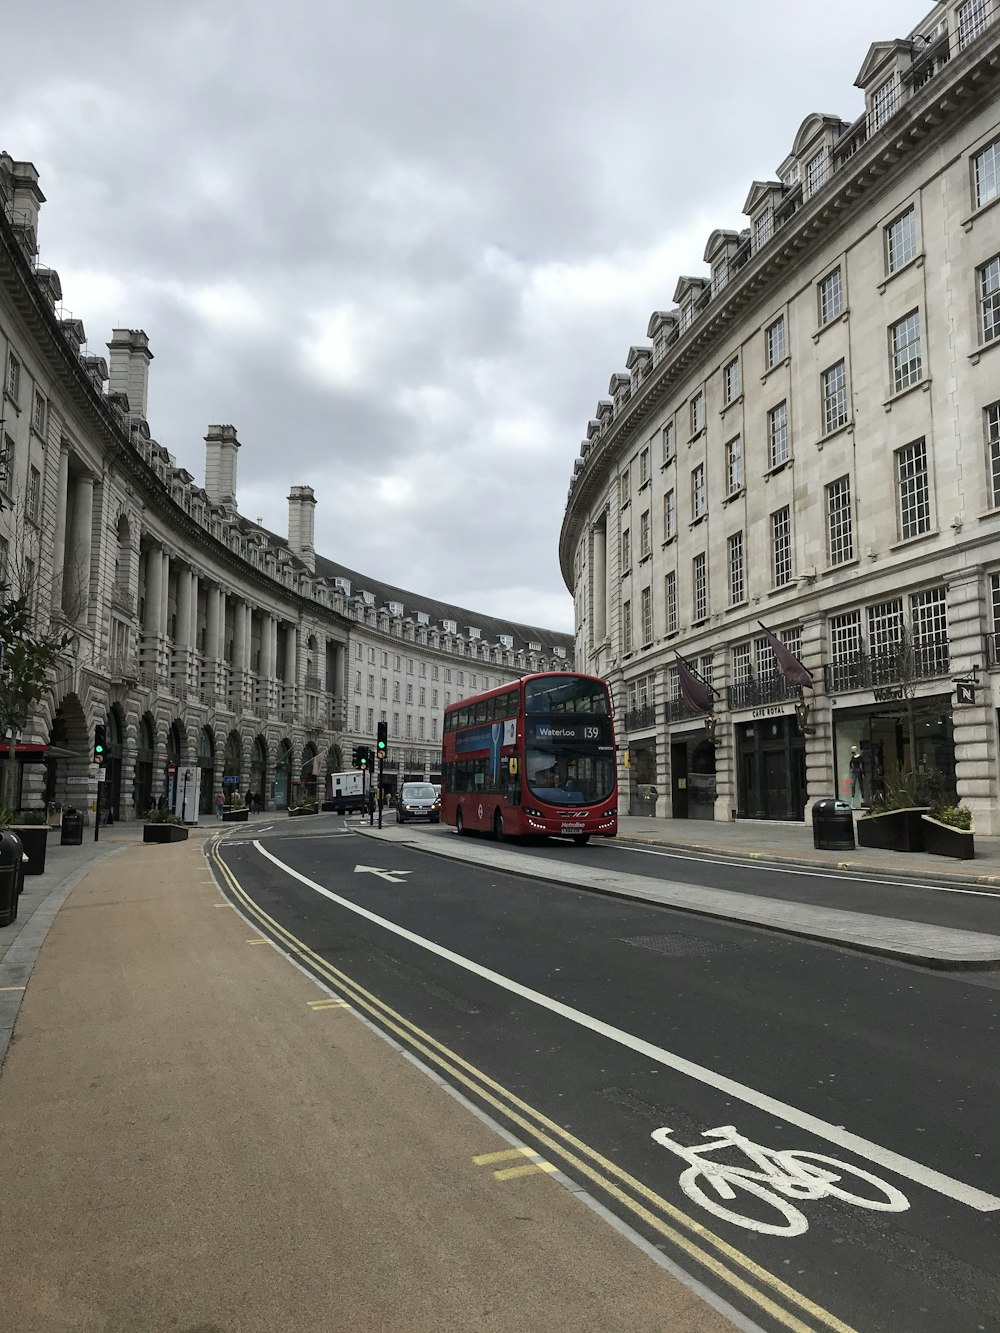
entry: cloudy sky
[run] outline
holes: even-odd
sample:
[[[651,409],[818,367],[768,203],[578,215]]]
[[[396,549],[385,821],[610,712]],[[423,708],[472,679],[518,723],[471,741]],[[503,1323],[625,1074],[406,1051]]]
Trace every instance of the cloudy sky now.
[[[901,0],[762,0],[706,6],[670,0],[498,0],[195,0],[36,0],[5,15],[3,148],[36,164],[47,199],[39,226],[40,261],[60,271],[66,312],[84,320],[90,350],[103,353],[112,326],[145,328],[153,351],[148,412],[152,433],[202,482],[206,425],[232,422],[240,435],[239,509],[284,534],[290,484],[314,486],[318,550],[384,580],[476,610],[556,629],[572,629],[572,606],[558,570],[557,543],[572,465],[595,405],[655,309],[668,306],[679,273],[699,274],[709,231],[746,225],[740,211],[752,178],[771,178],[808,112],[834,112],[850,122],[864,109],[853,83],[871,41],[906,35],[928,10]]]

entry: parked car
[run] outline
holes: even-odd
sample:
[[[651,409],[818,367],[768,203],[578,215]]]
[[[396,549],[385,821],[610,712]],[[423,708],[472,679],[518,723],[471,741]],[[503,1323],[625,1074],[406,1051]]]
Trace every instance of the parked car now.
[[[440,823],[440,797],[432,784],[424,782],[403,783],[396,805],[396,823],[402,824],[410,820],[425,819],[432,823]]]

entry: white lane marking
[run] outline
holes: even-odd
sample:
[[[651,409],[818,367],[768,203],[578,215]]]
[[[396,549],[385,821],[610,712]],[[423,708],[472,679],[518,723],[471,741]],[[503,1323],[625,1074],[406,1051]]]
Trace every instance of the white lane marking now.
[[[947,1197],[984,1212],[1000,1209],[1000,1198],[966,1184],[824,1120],[586,1014],[504,976],[384,918],[322,886],[280,860],[257,842],[253,843],[260,854],[290,876],[335,903],[390,932],[522,998],[697,1081],[744,1102]]]
[[[354,869],[355,872],[370,873],[393,883],[405,883],[406,881],[399,877],[407,875],[413,872],[407,870],[391,871],[384,869],[367,866],[358,864]]]
[[[744,868],[762,869],[769,873],[802,876],[813,878],[827,878],[841,882],[852,882],[869,886],[886,885],[926,891],[988,897],[1000,901],[1000,894],[996,891],[952,887],[927,883],[883,878],[871,879],[856,875],[804,868],[781,866],[759,860],[744,859],[739,857],[715,858],[690,853],[670,852],[622,844],[617,846],[612,845],[609,850],[628,852],[725,867],[740,866]]]

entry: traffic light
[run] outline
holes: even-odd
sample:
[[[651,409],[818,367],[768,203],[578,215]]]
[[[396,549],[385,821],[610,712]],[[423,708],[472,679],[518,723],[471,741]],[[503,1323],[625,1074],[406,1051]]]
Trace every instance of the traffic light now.
[[[380,759],[384,758],[387,747],[387,722],[383,720],[377,724],[377,738],[376,747],[378,756]]]
[[[367,769],[371,754],[369,746],[361,746],[359,749],[359,765],[362,770]]]
[[[352,751],[352,767],[357,768],[361,767],[360,759],[362,746],[354,745]]]
[[[106,740],[106,728],[104,724],[97,724],[95,727],[95,735],[93,753],[93,763],[97,765],[103,765],[105,752]]]

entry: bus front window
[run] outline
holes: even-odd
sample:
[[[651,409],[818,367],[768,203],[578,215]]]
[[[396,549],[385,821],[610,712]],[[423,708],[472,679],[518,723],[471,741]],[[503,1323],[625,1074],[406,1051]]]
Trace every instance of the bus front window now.
[[[597,803],[611,796],[614,786],[614,760],[609,756],[583,754],[571,749],[554,749],[550,750],[528,749],[526,753],[526,774],[528,787],[539,800],[558,805],[588,805]]]

